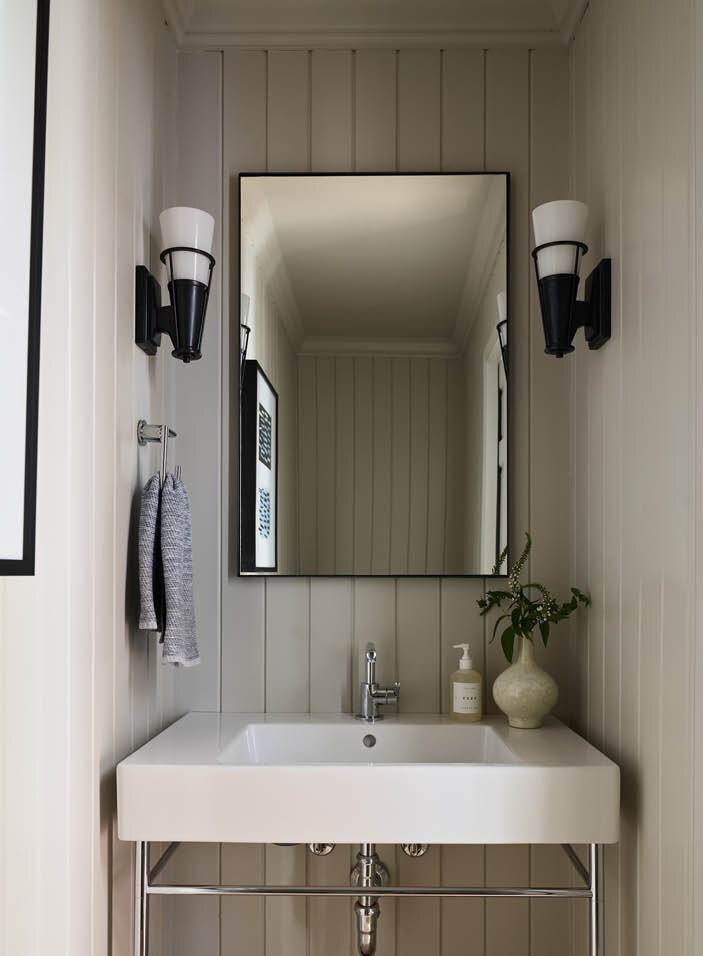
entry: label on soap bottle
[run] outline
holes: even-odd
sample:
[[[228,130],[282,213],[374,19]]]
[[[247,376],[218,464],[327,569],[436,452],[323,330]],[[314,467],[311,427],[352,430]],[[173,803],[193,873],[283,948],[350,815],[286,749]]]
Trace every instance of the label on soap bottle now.
[[[455,713],[462,714],[477,714],[481,712],[481,687],[480,683],[464,683],[456,681],[453,684],[453,709]]]

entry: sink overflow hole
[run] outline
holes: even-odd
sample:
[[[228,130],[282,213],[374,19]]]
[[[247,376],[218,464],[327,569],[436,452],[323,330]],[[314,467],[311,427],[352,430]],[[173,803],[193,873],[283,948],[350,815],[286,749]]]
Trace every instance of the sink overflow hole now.
[[[376,738],[373,734],[369,734],[363,737],[363,742],[364,746],[368,748],[374,747],[376,743]]]

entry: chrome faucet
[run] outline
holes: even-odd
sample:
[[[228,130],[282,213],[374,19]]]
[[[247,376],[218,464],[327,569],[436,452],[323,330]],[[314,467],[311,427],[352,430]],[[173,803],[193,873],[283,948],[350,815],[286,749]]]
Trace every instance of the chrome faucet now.
[[[360,685],[360,711],[357,717],[362,720],[371,721],[382,719],[383,715],[378,713],[378,706],[397,703],[399,697],[400,683],[396,681],[392,687],[381,687],[376,682],[376,670],[377,652],[374,643],[367,643],[364,655],[366,678]]]

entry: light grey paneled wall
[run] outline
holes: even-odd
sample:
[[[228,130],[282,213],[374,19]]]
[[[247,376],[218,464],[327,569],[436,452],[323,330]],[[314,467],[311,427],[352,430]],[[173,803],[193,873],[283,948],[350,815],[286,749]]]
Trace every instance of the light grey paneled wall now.
[[[462,544],[464,497],[462,490],[462,463],[447,476],[448,449],[466,448],[464,393],[461,359],[417,356],[366,357],[349,355],[299,356],[298,361],[300,539],[300,571],[309,574],[387,574],[391,572],[418,574],[456,573],[464,566]]]
[[[114,764],[169,722],[176,713],[174,670],[160,667],[155,637],[136,631],[135,538],[139,488],[157,467],[158,449],[137,447],[136,420],[163,421],[167,395],[167,349],[151,360],[134,346],[134,267],[138,262],[157,266],[158,212],[174,200],[176,50],[157,3],[138,0],[51,0],[40,382],[37,559],[35,577],[0,579],[0,777],[2,781],[0,845],[0,951],[4,954],[75,956],[129,956],[132,951],[132,845],[116,840]],[[161,953],[161,906],[154,909],[153,953]]]
[[[222,533],[221,630],[201,630],[201,651],[219,666],[219,683],[197,697],[197,706],[236,711],[304,712],[349,711],[353,708],[361,648],[370,638],[380,647],[381,679],[400,679],[403,685],[401,710],[423,712],[446,711],[447,678],[456,663],[452,644],[470,637],[489,686],[504,664],[499,649],[488,643],[474,603],[485,587],[481,579],[239,579],[236,574],[236,454],[234,425],[239,311],[236,297],[237,179],[239,171],[359,171],[508,169],[512,174],[511,511],[514,545],[519,547],[521,530],[531,527],[538,549],[533,566],[557,587],[566,586],[567,521],[555,519],[555,507],[568,514],[567,473],[568,371],[563,363],[545,361],[537,334],[536,297],[531,293],[528,210],[533,203],[568,193],[568,58],[566,50],[432,50],[234,51],[180,55],[190,61],[191,110],[220,97],[216,64],[222,62],[223,281],[221,367],[223,389],[221,434],[213,430],[212,417],[219,409],[210,391],[202,403],[192,394],[202,427],[220,443]],[[570,908],[519,901],[432,901],[389,903],[384,904],[379,953],[406,956],[465,952],[468,938],[483,955],[562,954],[570,934]],[[253,954],[290,956],[352,947],[350,907],[342,901],[223,900],[218,921],[201,901],[188,901],[188,944],[173,933],[171,952],[185,952],[197,933],[199,952],[213,956],[241,948]],[[382,848],[394,871],[409,881],[521,883],[566,879],[558,850],[523,847],[435,847],[421,862],[397,858],[395,848]],[[353,851],[340,848],[327,860],[309,860],[301,848],[222,846],[190,850],[201,878],[267,882],[346,881]],[[196,570],[216,601],[219,554],[208,553]],[[547,665],[564,683],[568,661],[567,641],[556,640]],[[220,150],[220,137],[215,130],[197,142],[203,163]],[[193,498],[201,492],[195,458],[188,474]],[[181,110],[182,129],[188,129],[188,113]],[[568,714],[567,693],[561,711]]]
[[[700,662],[700,510],[701,306],[696,264],[700,275],[700,195],[696,210],[696,162],[701,163],[700,98],[695,99],[697,64],[701,62],[700,5],[678,0],[665,4],[593,0],[572,46],[573,156],[574,190],[592,209],[585,272],[604,254],[613,257],[613,338],[601,352],[577,351],[572,362],[571,473],[572,568],[574,577],[589,587],[594,599],[593,612],[575,629],[573,696],[578,727],[619,762],[622,769],[622,832],[620,845],[607,851],[606,949],[609,954],[656,956],[700,953],[703,946],[700,923],[702,847],[693,799],[701,800],[702,737],[695,731],[696,701],[703,690]],[[698,25],[697,59],[692,38]]]

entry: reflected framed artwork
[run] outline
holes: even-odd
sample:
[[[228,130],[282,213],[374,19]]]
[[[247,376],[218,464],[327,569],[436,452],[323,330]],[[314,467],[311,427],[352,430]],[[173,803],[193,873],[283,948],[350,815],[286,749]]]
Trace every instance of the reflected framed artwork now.
[[[278,415],[278,394],[257,360],[246,360],[244,367],[241,410],[241,431],[243,452],[241,481],[242,485],[240,522],[241,536],[241,572],[276,572],[277,566]]]

